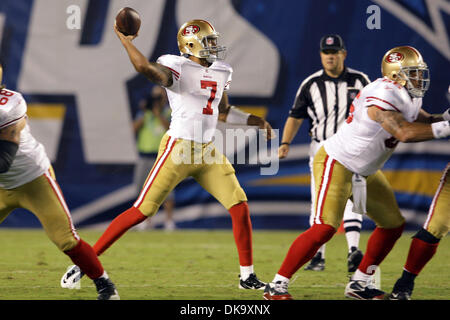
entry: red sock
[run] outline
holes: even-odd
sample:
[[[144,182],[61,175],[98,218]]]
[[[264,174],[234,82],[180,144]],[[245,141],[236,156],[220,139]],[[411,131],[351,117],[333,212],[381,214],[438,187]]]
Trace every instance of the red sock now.
[[[413,238],[410,247],[406,263],[404,267],[407,271],[417,276],[423,268],[434,255],[438,247],[439,243],[429,243],[417,238]]]
[[[369,239],[367,244],[367,248],[362,260],[358,268],[362,272],[366,274],[372,275],[377,269],[373,266],[378,266],[384,259],[392,249],[395,243],[401,235],[403,231],[404,225],[403,223],[400,227],[388,229],[376,227]]]
[[[253,265],[252,246],[252,226],[249,212],[249,208],[247,202],[242,202],[229,209],[229,212],[231,216],[233,232],[238,252],[240,265],[243,266],[248,266]]]
[[[135,207],[130,208],[115,218],[108,227],[102,235],[97,241],[93,247],[97,255],[100,255],[108,248],[127,231],[127,230],[145,220],[147,217],[140,212],[140,210]]]
[[[291,278],[300,267],[313,258],[318,249],[325,243],[330,240],[336,231],[335,227],[325,224],[315,224],[297,237],[292,244],[278,272],[281,275],[287,278]]]
[[[95,279],[101,276],[105,272],[96,254],[91,246],[87,243],[80,239],[80,240],[76,246],[70,250],[63,252],[69,256],[75,265],[79,266],[82,271],[91,279]]]

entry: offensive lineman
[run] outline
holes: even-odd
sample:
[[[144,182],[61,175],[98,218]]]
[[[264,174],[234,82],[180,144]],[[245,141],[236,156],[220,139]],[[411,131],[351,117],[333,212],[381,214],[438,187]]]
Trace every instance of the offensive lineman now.
[[[450,164],[449,162],[443,172],[438,188],[435,193],[425,222],[422,228],[414,235],[410,245],[408,256],[401,276],[396,282],[391,294],[388,296],[389,300],[410,300],[414,287],[414,281],[424,267],[432,258],[436,252],[441,239],[446,236],[450,228]],[[449,109],[444,115],[445,118],[450,118]]]
[[[252,245],[252,228],[246,195],[236,178],[234,169],[225,156],[218,151],[211,142],[218,120],[230,123],[244,125],[253,125],[265,130],[269,140],[273,137],[271,126],[264,119],[243,112],[229,105],[226,93],[231,82],[232,68],[222,60],[226,48],[217,44],[218,34],[210,23],[204,20],[192,20],[185,23],[179,30],[177,36],[178,44],[181,55],[164,55],[158,58],[156,62],[149,62],[131,42],[137,36],[125,36],[114,27],[116,33],[126,50],[135,69],[154,83],[165,87],[172,110],[170,128],[161,141],[157,159],[134,205],[114,219],[94,246],[97,256],[101,254],[129,229],[155,214],[167,196],[179,182],[191,176],[226,208],[231,215],[233,232],[240,262],[239,289],[264,289],[265,284],[256,277],[253,268]],[[80,279],[78,270],[76,266],[67,272],[62,278],[75,283]],[[207,154],[212,155],[221,162],[208,164],[203,157]],[[200,162],[194,161],[200,157]]]
[[[270,300],[291,300],[292,296],[288,292],[289,279],[301,266],[312,258],[319,247],[331,239],[339,226],[347,200],[352,196],[356,211],[366,213],[376,223],[377,227],[369,238],[366,251],[358,268],[344,290],[347,297],[365,300],[380,299],[384,298],[384,292],[375,288],[371,283],[371,277],[392,248],[402,233],[405,221],[400,212],[392,190],[383,174],[380,170],[393,152],[398,142],[416,142],[442,138],[450,136],[450,118],[447,111],[444,115],[431,115],[422,110],[422,98],[429,86],[428,68],[417,49],[407,46],[390,49],[382,58],[382,72],[383,76],[362,89],[353,102],[348,119],[335,135],[328,139],[314,158],[314,173],[316,185],[316,196],[315,207],[316,223],[293,242],[281,267],[271,283],[266,284],[264,298]],[[422,233],[417,237],[426,242],[427,234]]]
[[[119,296],[115,287],[104,270],[92,247],[81,239],[74,228],[68,208],[58,184],[43,145],[33,138],[27,123],[27,105],[21,94],[7,89],[0,85],[0,224],[15,208],[23,208],[29,210],[38,218],[51,241],[88,275],[95,283],[99,300],[119,300]],[[0,84],[2,77],[2,68],[0,64]]]

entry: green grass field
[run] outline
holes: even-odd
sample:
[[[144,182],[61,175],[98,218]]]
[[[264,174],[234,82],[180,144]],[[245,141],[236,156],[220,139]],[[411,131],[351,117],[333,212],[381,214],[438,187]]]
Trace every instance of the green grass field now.
[[[250,291],[238,289],[238,277],[239,269],[236,250],[231,230],[229,231],[177,231],[170,233],[159,231],[130,231],[101,256],[102,263],[117,287],[122,300],[262,300],[262,291]],[[59,282],[62,275],[71,263],[67,256],[59,252],[47,238],[42,230],[20,230],[0,229],[0,242],[2,246],[0,257],[0,300],[91,300],[97,298],[93,282],[85,276],[82,281],[82,288],[78,290],[61,289]],[[294,277],[289,289],[295,299],[318,300],[334,300],[345,299],[343,292],[348,279],[346,268],[347,245],[344,234],[337,234],[327,245],[326,254],[326,269],[322,272],[305,271],[301,268]],[[271,281],[280,266],[291,243],[300,232],[294,231],[253,231],[255,272],[262,281]],[[441,242],[438,251],[416,280],[416,284],[413,299],[420,300],[450,300],[450,239],[444,238]],[[381,266],[381,288],[389,293],[395,281],[401,273],[409,247],[411,234],[405,232]],[[97,231],[87,230],[78,230],[81,237],[92,245],[102,233]],[[365,249],[369,233],[363,232],[361,236],[361,249]]]

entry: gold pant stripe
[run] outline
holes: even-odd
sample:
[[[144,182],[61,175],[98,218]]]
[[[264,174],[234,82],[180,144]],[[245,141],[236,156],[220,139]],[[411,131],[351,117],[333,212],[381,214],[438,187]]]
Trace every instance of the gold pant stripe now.
[[[329,187],[332,176],[335,160],[327,155],[325,159],[325,165],[323,171],[321,183],[319,187],[318,199],[317,200],[314,221],[314,223],[323,224],[324,222],[322,218],[324,204]]]
[[[69,226],[73,235],[78,241],[80,238],[77,233],[73,224],[73,223],[69,209],[65,201],[64,197],[60,188],[56,181],[52,178],[52,173],[49,169],[44,175],[49,183],[64,211],[67,217],[69,222]]]
[[[138,198],[134,204],[134,207],[138,208],[142,203],[145,197],[153,182],[158,174],[160,169],[169,156],[174,147],[177,140],[176,138],[169,137],[169,138],[166,144],[165,149],[161,157],[157,160],[152,169]]]

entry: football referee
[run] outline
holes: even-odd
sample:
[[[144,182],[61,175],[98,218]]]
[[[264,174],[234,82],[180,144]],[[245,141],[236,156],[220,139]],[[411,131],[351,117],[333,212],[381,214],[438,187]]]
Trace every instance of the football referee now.
[[[352,101],[361,89],[370,82],[369,78],[362,72],[346,67],[344,63],[347,53],[343,40],[339,35],[325,35],[320,41],[320,55],[323,68],[307,77],[301,84],[298,90],[292,107],[284,127],[281,143],[278,154],[281,160],[288,155],[290,144],[305,119],[309,119],[311,142],[309,155],[310,159],[309,163],[311,174],[311,196],[312,200],[310,224],[316,223],[314,215],[314,182],[312,165],[314,156],[325,140],[333,135],[347,118]],[[363,216],[352,212],[352,203],[349,199],[344,214],[344,228],[349,249],[347,259],[349,272],[355,272],[363,256],[362,252],[358,249]],[[307,270],[322,271],[325,267],[325,245],[323,245],[305,268]]]

